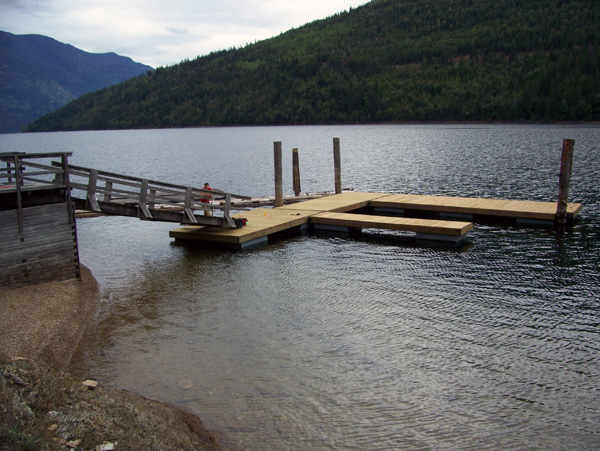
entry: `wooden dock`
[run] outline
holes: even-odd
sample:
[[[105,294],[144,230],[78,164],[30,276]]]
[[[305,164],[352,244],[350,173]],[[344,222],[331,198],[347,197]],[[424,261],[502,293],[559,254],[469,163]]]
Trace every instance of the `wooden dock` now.
[[[244,212],[233,216],[248,218],[246,226],[239,229],[189,226],[170,231],[170,236],[178,240],[198,241],[222,245],[238,249],[245,249],[266,244],[272,238],[284,233],[298,233],[312,226],[317,230],[348,231],[352,229],[377,228],[415,232],[418,239],[458,243],[464,240],[471,229],[473,218],[509,218],[521,221],[531,221],[535,225],[551,225],[556,213],[556,203],[507,200],[464,198],[376,193],[345,192],[343,193],[271,209],[262,208]],[[391,217],[390,214],[402,215],[407,211],[420,211],[429,215],[436,214],[437,218]],[[571,220],[581,212],[582,204],[569,204],[568,210]]]

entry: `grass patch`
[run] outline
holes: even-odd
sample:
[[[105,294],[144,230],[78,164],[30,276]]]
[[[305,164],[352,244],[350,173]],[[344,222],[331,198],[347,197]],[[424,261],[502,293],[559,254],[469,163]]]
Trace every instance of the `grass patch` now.
[[[39,451],[47,448],[44,440],[28,435],[17,426],[10,427],[6,426],[2,426],[0,429],[0,450],[5,451],[5,450],[16,451]]]

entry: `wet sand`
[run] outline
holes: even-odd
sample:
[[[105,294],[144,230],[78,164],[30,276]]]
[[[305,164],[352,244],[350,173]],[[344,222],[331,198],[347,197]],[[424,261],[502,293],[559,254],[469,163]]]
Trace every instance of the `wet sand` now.
[[[65,449],[75,443],[83,449],[93,449],[107,441],[118,442],[118,449],[210,450],[219,451],[224,449],[217,442],[216,436],[204,428],[200,419],[184,410],[153,401],[123,390],[107,390],[100,387],[90,390],[63,370],[69,362],[89,321],[97,311],[99,295],[98,285],[88,268],[82,267],[82,280],[54,282],[0,291],[0,404],[8,407],[0,412],[0,443],[9,439],[14,446],[34,445],[39,449]]]
[[[75,280],[45,283],[0,291],[0,353],[6,356],[27,358],[56,369],[62,369],[68,364],[89,321],[95,313],[98,305],[99,291],[97,283],[88,268],[82,267],[81,281]]]

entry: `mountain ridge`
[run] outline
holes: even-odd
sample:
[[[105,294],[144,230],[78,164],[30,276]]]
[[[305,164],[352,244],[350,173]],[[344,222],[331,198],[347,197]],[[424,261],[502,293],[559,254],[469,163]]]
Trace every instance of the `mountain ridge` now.
[[[112,52],[99,54],[86,52],[71,45],[62,43],[50,37],[35,34],[21,35],[0,31],[0,110],[0,133],[17,133],[26,125],[40,116],[51,112],[86,93],[110,86],[144,73],[153,68]]]

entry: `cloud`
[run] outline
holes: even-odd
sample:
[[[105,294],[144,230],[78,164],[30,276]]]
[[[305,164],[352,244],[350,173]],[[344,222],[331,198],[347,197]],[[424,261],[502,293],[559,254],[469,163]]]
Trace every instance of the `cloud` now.
[[[48,0],[3,0],[3,6],[7,8],[12,8],[18,10],[24,11],[30,13],[35,13],[39,11],[46,10],[48,4]]]
[[[365,3],[365,0],[261,0],[171,0],[167,3],[162,0],[0,0],[0,29],[15,34],[42,34],[92,53],[114,52],[155,67],[175,64],[186,58],[190,59],[218,50],[242,46],[248,43],[269,38],[304,24]]]
[[[189,30],[187,28],[173,27],[166,27],[166,30],[172,33],[177,34],[190,34]]]

